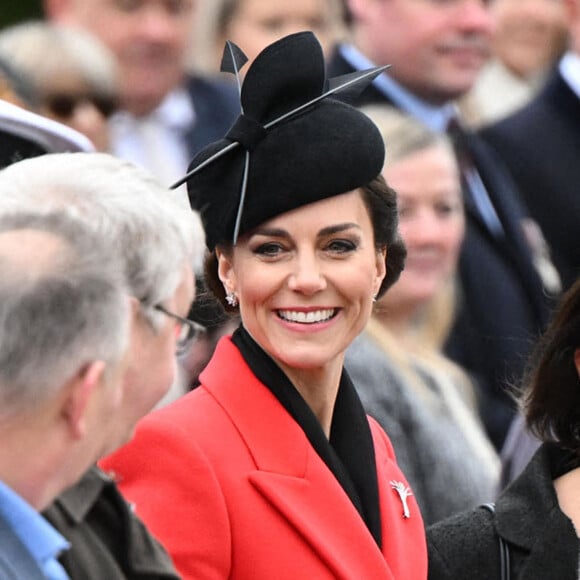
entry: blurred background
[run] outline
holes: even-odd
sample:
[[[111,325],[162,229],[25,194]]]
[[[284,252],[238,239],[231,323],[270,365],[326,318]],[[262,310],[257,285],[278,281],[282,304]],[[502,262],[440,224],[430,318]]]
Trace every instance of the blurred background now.
[[[24,20],[32,18],[40,18],[43,14],[41,4],[41,0],[19,0],[17,3],[9,0],[2,0],[0,3],[3,7],[0,11],[0,28]]]

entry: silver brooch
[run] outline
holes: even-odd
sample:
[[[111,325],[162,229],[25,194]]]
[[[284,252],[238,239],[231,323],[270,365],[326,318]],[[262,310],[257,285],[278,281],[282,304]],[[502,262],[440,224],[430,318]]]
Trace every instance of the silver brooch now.
[[[403,482],[392,480],[390,483],[391,487],[396,491],[402,504],[403,510],[403,518],[410,518],[410,512],[407,500],[409,496],[412,496],[413,494],[410,488],[406,486]]]

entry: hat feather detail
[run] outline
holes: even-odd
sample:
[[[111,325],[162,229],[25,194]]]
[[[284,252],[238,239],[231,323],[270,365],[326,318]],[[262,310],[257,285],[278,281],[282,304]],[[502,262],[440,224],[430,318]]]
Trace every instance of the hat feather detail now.
[[[279,214],[322,199],[350,191],[367,184],[380,173],[384,162],[384,144],[377,128],[362,112],[331,97],[344,91],[363,91],[386,67],[379,67],[327,80],[324,56],[320,44],[312,32],[301,32],[286,37],[266,47],[255,59],[246,73],[240,92],[241,114],[224,138],[204,148],[192,161],[185,176],[171,187],[177,187],[186,181],[191,207],[199,210],[206,230],[206,238],[210,251],[219,243],[237,243],[238,236]],[[222,69],[239,77],[239,70],[245,63],[243,52],[233,43],[228,43],[224,50]]]
[[[239,72],[243,67],[247,63],[248,59],[244,52],[234,43],[228,40],[225,44],[221,62],[220,71],[233,74],[235,76],[239,93],[241,93],[241,81]]]

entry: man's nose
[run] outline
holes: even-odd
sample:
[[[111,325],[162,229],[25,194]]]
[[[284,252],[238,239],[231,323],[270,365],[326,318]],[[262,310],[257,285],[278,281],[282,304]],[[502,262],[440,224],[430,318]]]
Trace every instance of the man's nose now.
[[[494,18],[490,11],[489,4],[486,0],[462,0],[458,7],[459,11],[458,15],[463,27],[471,32],[476,32],[480,34],[490,35],[494,31],[495,22]]]

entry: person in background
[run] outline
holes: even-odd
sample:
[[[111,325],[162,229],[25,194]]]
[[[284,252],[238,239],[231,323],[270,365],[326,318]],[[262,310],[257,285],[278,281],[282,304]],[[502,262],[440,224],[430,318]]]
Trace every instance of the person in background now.
[[[292,2],[281,0],[270,0],[266,2],[259,0],[201,0],[195,35],[195,45],[193,66],[197,69],[205,71],[216,71],[221,60],[224,43],[228,40],[232,41],[242,49],[251,63],[261,50],[276,40],[295,32],[308,30],[313,32],[321,44],[324,52],[328,54],[334,44],[344,31],[342,0],[296,0]]]
[[[524,221],[529,214],[501,161],[479,137],[466,129],[457,113],[456,101],[472,87],[488,57],[493,26],[490,3],[483,0],[455,0],[443,2],[436,0],[346,0],[352,18],[350,42],[338,45],[328,66],[331,75],[347,74],[377,65],[391,65],[362,94],[348,94],[348,100],[359,106],[370,104],[391,104],[438,132],[448,131],[453,138],[461,172],[466,214],[466,232],[459,263],[459,298],[457,315],[445,347],[446,354],[469,372],[476,382],[484,425],[496,449],[500,449],[515,411],[515,405],[507,390],[521,375],[531,345],[547,321],[551,306],[551,293],[535,265],[538,249],[531,246],[524,229]]]
[[[426,577],[423,522],[413,494],[396,464],[390,441],[376,422],[367,417],[343,364],[345,349],[363,329],[370,315],[374,296],[381,296],[396,279],[403,266],[404,248],[397,234],[396,198],[380,174],[384,159],[384,146],[379,131],[364,114],[322,93],[326,82],[323,49],[310,31],[287,36],[265,48],[246,73],[240,94],[245,111],[224,139],[205,148],[192,162],[187,179],[191,206],[201,210],[207,237],[206,283],[229,311],[239,312],[241,324],[231,337],[222,337],[195,390],[143,419],[133,440],[101,464],[119,474],[122,491],[165,544],[184,578],[366,578],[421,579]]]
[[[0,30],[0,58],[5,60],[26,80],[32,91],[32,98],[28,108],[36,113],[69,126],[87,137],[97,150],[106,151],[109,147],[109,131],[108,120],[118,106],[118,76],[114,57],[102,43],[87,32],[78,29],[66,28],[42,21],[20,23]]]
[[[364,332],[347,351],[346,365],[367,412],[379,422],[391,439],[400,466],[413,488],[425,522],[429,524],[494,498],[498,485],[499,460],[480,422],[473,384],[465,372],[445,356],[442,349],[454,317],[457,262],[465,231],[465,219],[458,168],[450,141],[446,136],[432,131],[411,117],[384,104],[361,108],[378,127],[388,148],[383,175],[397,193],[399,212],[399,229],[407,250],[406,266],[399,280],[374,306],[372,316]]]
[[[137,0],[128,2],[121,0],[42,0],[48,19],[59,24],[83,28],[98,37],[115,55],[120,75],[120,112],[111,121],[111,152],[146,168],[155,174],[163,185],[169,186],[184,173],[192,156],[204,146],[223,135],[239,113],[239,100],[236,88],[230,83],[188,73],[186,65],[199,0]]]
[[[3,441],[0,453],[0,576],[5,580],[69,578],[57,561],[58,554],[68,548],[68,542],[38,512],[48,506],[58,494],[77,481],[91,464],[118,445],[117,433],[105,426],[118,417],[124,398],[122,380],[126,365],[131,312],[121,266],[107,242],[85,231],[81,224],[62,214],[32,215],[22,214],[0,216],[0,414],[0,433]]]
[[[531,359],[521,403],[527,426],[543,442],[526,468],[497,499],[493,509],[481,507],[441,522],[428,529],[429,559],[429,579],[434,580],[487,580],[491,578],[523,578],[531,580],[573,580],[578,579],[580,515],[578,497],[580,482],[580,391],[578,387],[580,368],[580,281],[576,281],[563,297],[551,323],[535,350]]]
[[[577,219],[580,215],[580,204],[577,193],[577,185],[580,175],[576,161],[580,153],[580,2],[576,0],[563,0],[570,41],[569,50],[565,53],[538,96],[525,107],[507,118],[482,130],[482,136],[507,163],[523,195],[533,217],[541,227],[564,289],[572,285],[580,272],[580,251],[576,231]],[[527,430],[521,418],[516,417],[510,429],[502,455],[505,482],[511,481],[528,462],[539,443]]]
[[[580,153],[580,131],[578,121],[580,117],[580,0],[562,0],[570,38],[570,46],[549,78],[545,87],[529,105],[508,118],[483,129],[482,136],[501,156],[510,170],[530,210],[532,216],[540,226],[545,236],[564,288],[570,287],[580,272],[580,251],[576,234],[576,219],[580,214],[580,202],[576,193],[580,172],[575,161]]]
[[[204,247],[204,235],[198,215],[192,211],[181,193],[168,191],[157,182],[150,173],[114,156],[101,153],[46,154],[16,163],[0,172],[0,216],[17,212],[33,211],[40,216],[56,211],[63,212],[81,223],[83,228],[101,239],[108,240],[113,248],[111,255],[119,258],[135,314],[129,345],[130,350],[123,375],[124,397],[115,420],[108,419],[104,422],[120,444],[130,439],[137,421],[154,407],[174,382],[176,367],[176,354],[186,351],[196,333],[196,326],[186,319],[194,294],[194,269],[199,269]],[[117,580],[155,578],[175,580],[178,576],[169,557],[134,514],[132,509],[118,492],[114,479],[93,466],[79,483],[62,494],[44,512],[45,517],[67,538],[72,547],[61,556],[61,562],[71,577],[86,580],[109,578]]]
[[[568,37],[566,12],[563,0],[494,0],[490,4],[490,10],[495,22],[495,26],[491,42],[491,58],[479,74],[474,86],[461,100],[460,104],[466,120],[475,127],[487,125],[509,115],[527,104],[539,91],[543,86],[549,73],[566,49]]]

